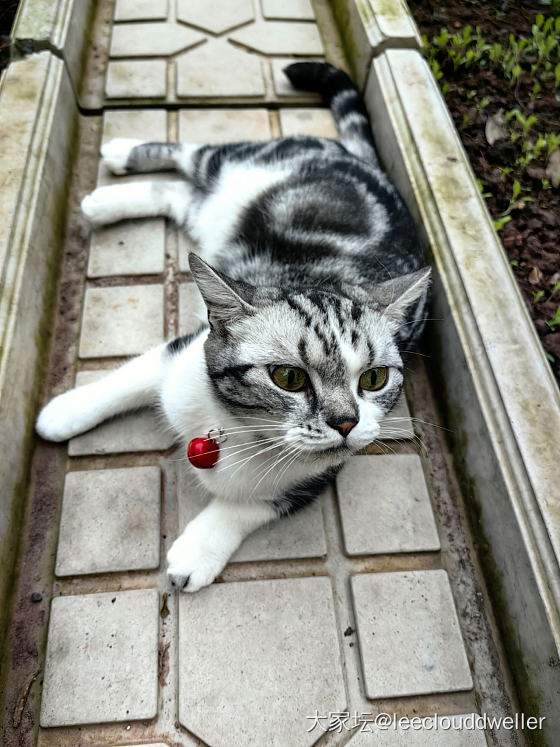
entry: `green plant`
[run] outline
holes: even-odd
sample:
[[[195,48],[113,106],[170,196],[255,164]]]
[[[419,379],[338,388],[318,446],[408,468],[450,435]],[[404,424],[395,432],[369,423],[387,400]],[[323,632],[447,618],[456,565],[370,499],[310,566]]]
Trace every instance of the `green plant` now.
[[[560,306],[558,306],[554,315],[552,318],[546,321],[547,326],[553,331],[556,331],[557,328],[560,327]]]

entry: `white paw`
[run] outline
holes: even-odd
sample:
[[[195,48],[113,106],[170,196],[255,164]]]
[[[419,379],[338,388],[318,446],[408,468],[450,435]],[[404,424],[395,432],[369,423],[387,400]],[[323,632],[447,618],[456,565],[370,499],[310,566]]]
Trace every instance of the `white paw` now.
[[[146,141],[137,139],[121,138],[115,138],[105,144],[101,148],[101,153],[103,161],[112,172],[117,175],[122,175],[128,173],[126,167],[131,150]]]
[[[167,555],[168,567],[167,573],[173,586],[180,591],[193,592],[211,584],[227,564],[231,553],[227,546],[227,541],[223,544],[220,534],[211,534],[206,532],[196,519],[189,523],[181,536],[174,542]]]
[[[91,416],[84,411],[88,403],[84,399],[84,395],[78,390],[72,390],[55,398],[41,410],[36,423],[36,430],[44,439],[57,442],[64,441],[92,428]]]
[[[120,218],[115,208],[114,191],[112,187],[101,187],[96,189],[90,194],[83,198],[81,205],[82,214],[93,224],[104,224],[114,222]]]

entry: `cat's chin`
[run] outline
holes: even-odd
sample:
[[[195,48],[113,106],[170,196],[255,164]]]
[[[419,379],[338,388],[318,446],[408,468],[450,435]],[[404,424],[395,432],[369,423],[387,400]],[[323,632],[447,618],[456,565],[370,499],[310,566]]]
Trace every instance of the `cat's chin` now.
[[[345,444],[340,444],[340,445],[328,447],[323,449],[311,449],[307,452],[306,456],[312,460],[316,461],[320,460],[332,465],[339,464],[352,456],[355,452]]]

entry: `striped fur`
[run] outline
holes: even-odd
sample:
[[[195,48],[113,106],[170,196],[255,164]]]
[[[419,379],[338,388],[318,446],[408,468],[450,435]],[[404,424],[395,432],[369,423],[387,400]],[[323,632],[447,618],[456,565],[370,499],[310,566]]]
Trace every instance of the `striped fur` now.
[[[320,92],[333,112],[342,140],[300,137],[212,146],[189,143],[145,143],[127,140],[114,140],[101,148],[106,163],[116,174],[175,171],[173,180],[101,187],[82,201],[82,210],[92,222],[101,224],[143,216],[164,216],[173,219],[199,247],[190,257],[191,271],[208,309],[208,323],[194,335],[179,338],[129,363],[100,382],[60,395],[41,412],[36,429],[45,437],[61,441],[119,412],[158,401],[172,429],[187,441],[218,425],[228,430],[227,448],[214,468],[196,474],[215,499],[187,528],[169,552],[170,576],[175,584],[190,591],[210,583],[246,534],[274,516],[295,512],[311,501],[351,455],[378,437],[381,419],[388,414],[402,391],[404,353],[416,343],[424,326],[429,280],[411,217],[395,187],[380,168],[362,99],[346,74],[324,63],[296,63],[285,70],[294,86]],[[270,373],[275,366],[295,366],[306,371],[306,385],[300,392],[286,391],[275,384]],[[362,372],[379,367],[388,369],[387,383],[378,391],[364,391],[359,383]]]

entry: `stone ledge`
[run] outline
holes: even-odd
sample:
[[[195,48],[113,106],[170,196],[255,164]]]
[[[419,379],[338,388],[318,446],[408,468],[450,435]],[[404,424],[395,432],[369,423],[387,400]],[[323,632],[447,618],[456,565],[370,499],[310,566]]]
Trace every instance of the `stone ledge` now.
[[[415,50],[390,50],[373,60],[365,95],[382,161],[410,206],[432,256],[434,271],[434,299],[431,338],[439,371],[445,372],[443,395],[466,480],[481,515],[482,530],[488,540],[507,606],[501,612],[514,627],[520,650],[514,652],[537,694],[551,735],[560,729],[560,709],[551,696],[560,686],[560,671],[548,664],[558,659],[560,595],[559,588],[560,521],[556,507],[560,504],[560,485],[557,478],[560,437],[560,397],[550,370],[443,99],[425,61]],[[530,370],[530,386],[525,385]]]
[[[334,0],[333,5],[334,12],[348,56],[352,65],[355,79],[361,90],[365,87],[372,59],[383,51],[390,48],[421,48],[421,37],[412,16],[404,0],[343,0]]]
[[[47,51],[12,63],[0,81],[0,130],[3,136],[3,177],[0,189],[0,442],[3,456],[0,466],[0,482],[3,488],[0,500],[0,609],[5,610],[5,596],[11,580],[11,571],[22,509],[20,487],[25,476],[34,411],[37,398],[37,366],[41,363],[46,336],[43,327],[49,317],[49,301],[55,281],[53,276],[64,223],[72,145],[77,116],[71,85],[63,62]]]
[[[89,19],[94,0],[22,0],[20,8],[11,35],[13,39],[31,41],[35,50],[48,49],[62,58],[66,64],[74,89],[78,91],[83,65],[84,53],[89,36]]]

